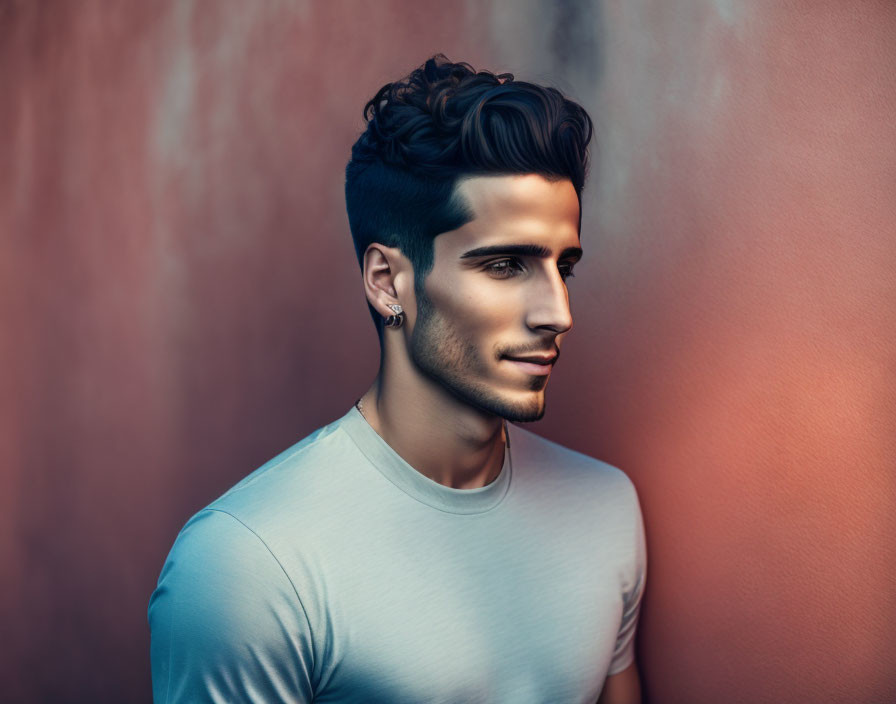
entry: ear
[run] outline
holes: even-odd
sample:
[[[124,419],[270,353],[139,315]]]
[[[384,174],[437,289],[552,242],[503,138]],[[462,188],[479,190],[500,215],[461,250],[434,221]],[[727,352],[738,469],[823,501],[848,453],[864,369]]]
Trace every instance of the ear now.
[[[413,269],[409,260],[395,247],[388,247],[378,243],[371,243],[365,251],[362,259],[363,283],[367,299],[371,306],[387,319],[393,313],[388,304],[400,304],[407,310],[413,298]]]

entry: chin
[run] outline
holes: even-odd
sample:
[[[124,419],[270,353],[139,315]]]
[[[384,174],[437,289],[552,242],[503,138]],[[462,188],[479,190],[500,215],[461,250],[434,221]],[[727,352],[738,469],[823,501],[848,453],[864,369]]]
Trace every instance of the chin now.
[[[485,404],[477,404],[484,409],[511,422],[534,422],[542,419],[545,413],[546,406],[543,394],[539,392],[535,393],[529,391],[528,398],[518,399],[511,398],[507,395],[494,397]]]
[[[535,406],[524,404],[510,406],[509,411],[502,416],[508,421],[517,422],[534,422],[542,419],[545,413],[545,404],[541,403]]]

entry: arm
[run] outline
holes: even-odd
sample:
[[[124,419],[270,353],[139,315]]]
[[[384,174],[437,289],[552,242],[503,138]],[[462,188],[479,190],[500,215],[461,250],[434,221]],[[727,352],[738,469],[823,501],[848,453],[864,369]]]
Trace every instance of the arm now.
[[[632,484],[633,495],[632,512],[633,523],[632,534],[632,557],[629,578],[622,596],[624,606],[613,660],[610,666],[610,674],[606,679],[598,704],[642,704],[642,695],[639,675],[635,659],[634,642],[646,580],[647,562],[645,532],[639,503]]]
[[[149,605],[153,694],[155,704],[180,704],[188,702],[310,702],[313,696],[311,681],[313,658],[309,625],[293,585],[267,546],[252,530],[231,515],[217,510],[204,510],[195,515],[181,531],[167,559]]]
[[[623,670],[607,678],[597,704],[641,704],[642,696],[639,677],[635,662]]]

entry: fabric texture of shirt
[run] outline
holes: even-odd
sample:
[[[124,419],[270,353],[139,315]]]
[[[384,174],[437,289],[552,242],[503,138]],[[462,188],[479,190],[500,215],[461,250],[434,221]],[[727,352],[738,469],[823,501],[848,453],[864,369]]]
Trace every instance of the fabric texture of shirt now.
[[[429,479],[402,459],[353,407],[341,418],[320,428],[243,479],[189,520],[176,538],[148,605],[154,702],[380,702],[392,704],[431,702],[592,702],[596,702],[606,677],[625,669],[634,659],[634,638],[647,568],[642,518],[634,485],[621,470],[545,439],[516,425],[507,424],[510,446],[497,479],[480,489],[452,489]]]

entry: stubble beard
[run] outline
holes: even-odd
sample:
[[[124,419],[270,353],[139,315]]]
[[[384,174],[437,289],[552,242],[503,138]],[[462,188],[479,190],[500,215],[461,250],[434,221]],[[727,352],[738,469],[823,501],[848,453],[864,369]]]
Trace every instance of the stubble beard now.
[[[423,289],[416,291],[417,305],[417,316],[409,347],[409,355],[411,360],[423,374],[443,387],[461,401],[480,410],[513,422],[533,422],[541,419],[545,411],[544,394],[532,394],[530,401],[512,402],[504,398],[489,385],[480,380],[488,375],[487,363],[480,359],[474,344],[465,339],[442,318]],[[530,388],[535,391],[544,387],[545,381],[540,377],[533,377]]]

